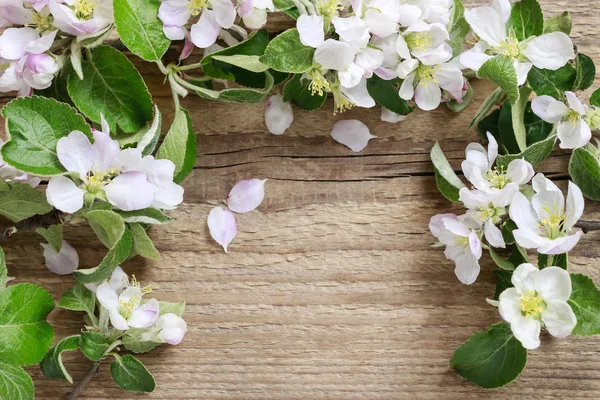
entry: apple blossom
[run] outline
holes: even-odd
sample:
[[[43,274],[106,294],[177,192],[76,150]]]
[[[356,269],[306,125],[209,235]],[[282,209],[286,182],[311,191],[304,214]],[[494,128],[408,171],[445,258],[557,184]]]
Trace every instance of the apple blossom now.
[[[78,268],[79,264],[79,257],[76,251],[67,241],[63,240],[60,250],[56,251],[52,245],[45,243],[40,243],[44,250],[43,254],[47,268],[51,271],[57,274],[62,275],[70,274]]]
[[[533,179],[532,184],[535,193],[530,202],[520,191],[515,196],[509,210],[511,218],[519,228],[513,231],[516,242],[521,246],[528,249],[535,248],[540,254],[556,255],[569,252],[578,242],[583,234],[580,230],[573,231],[574,226],[583,213],[584,201],[581,191],[574,183],[570,182],[565,206],[564,196],[558,187],[539,172]]]
[[[0,21],[4,21],[0,25],[0,29],[12,25],[27,25],[33,22],[33,18],[34,14],[31,9],[25,6],[25,2],[22,0],[2,0],[0,3]]]
[[[294,117],[292,107],[289,102],[284,102],[282,95],[273,95],[266,101],[265,118],[265,122],[269,131],[270,132],[275,135],[282,135],[292,124]]]
[[[53,22],[54,26],[62,31],[75,36],[88,36],[102,31],[113,23],[113,0],[50,0],[48,6],[53,18]]]
[[[263,28],[267,21],[267,10],[274,13],[275,7],[272,0],[242,0],[239,4],[238,12],[244,23],[247,28],[256,30]]]
[[[157,339],[161,342],[176,345],[182,341],[187,331],[187,324],[182,318],[172,313],[168,313],[159,317],[155,324],[156,328],[161,329],[157,335]]]
[[[476,71],[488,60],[499,54],[505,55],[511,59],[517,75],[518,84],[523,85],[532,66],[542,69],[556,70],[563,66],[570,60],[576,58],[571,39],[564,32],[554,32],[527,39],[521,42],[513,36],[507,34],[506,23],[510,17],[511,7],[509,0],[495,0],[491,6],[483,6],[465,10],[464,17],[473,30],[481,39],[473,48],[463,53],[460,57],[460,62],[466,67]]]
[[[555,124],[558,123],[557,131],[557,135],[560,141],[560,147],[564,149],[572,149],[582,147],[590,141],[591,137],[591,129],[585,118],[587,113],[584,104],[577,97],[575,93],[568,91],[564,93],[567,99],[568,106],[550,96],[545,95],[534,98],[532,102],[532,111],[544,121]]]
[[[514,286],[503,291],[499,297],[499,311],[502,318],[510,324],[512,332],[525,348],[530,350],[538,348],[540,344],[539,335],[542,327],[546,328],[551,335],[560,338],[569,336],[577,323],[577,319],[573,311],[567,302],[571,296],[572,289],[571,278],[568,272],[560,267],[551,266],[540,270],[532,264],[520,264],[513,273],[511,281]]]
[[[400,63],[398,69],[398,75],[403,81],[399,91],[399,96],[406,100],[410,100],[414,97],[416,105],[423,110],[432,110],[436,108],[440,105],[442,98],[442,89],[447,91],[455,98],[462,99],[463,81],[463,75],[459,68],[452,64],[447,63],[431,66],[413,59],[408,59]]]
[[[426,65],[436,65],[450,60],[452,56],[452,50],[450,46],[446,41],[449,40],[449,34],[445,26],[438,23],[428,24],[422,21],[417,21],[410,26],[397,38],[396,45],[396,51],[402,59],[411,59],[413,56]]]

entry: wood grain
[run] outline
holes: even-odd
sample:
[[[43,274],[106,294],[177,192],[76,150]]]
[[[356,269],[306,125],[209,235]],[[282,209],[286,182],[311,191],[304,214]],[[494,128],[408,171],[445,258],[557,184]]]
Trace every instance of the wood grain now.
[[[501,320],[496,310],[483,301],[495,293],[491,262],[486,257],[480,278],[473,286],[460,285],[441,250],[429,248],[428,220],[433,214],[457,209],[444,200],[435,187],[428,152],[437,139],[457,170],[467,143],[479,139],[467,126],[481,101],[491,90],[490,86],[476,81],[476,100],[458,116],[443,109],[428,113],[418,112],[402,123],[393,126],[379,121],[379,109],[357,109],[334,117],[332,103],[313,113],[296,110],[294,125],[281,137],[268,134],[263,119],[264,106],[236,106],[188,97],[182,105],[190,110],[200,149],[194,171],[185,183],[185,203],[171,214],[173,223],[150,230],[163,257],[158,263],[135,258],[122,266],[145,284],[152,284],[156,298],[170,301],[187,300],[188,336],[180,346],[166,347],[139,357],[155,375],[159,387],[150,395],[124,393],[111,382],[107,361],[82,396],[87,399],[346,399],[598,398],[600,387],[600,341],[596,338],[553,339],[544,335],[541,348],[530,353],[527,368],[517,382],[499,390],[485,391],[461,379],[447,364],[454,350],[475,332]],[[227,255],[210,239],[205,222],[210,209],[223,201],[232,185],[241,178],[268,178],[266,200],[257,211],[237,216],[240,232]],[[45,270],[38,236],[23,233],[5,246],[10,274],[19,282],[34,281],[50,290],[56,300],[74,282],[72,278],[59,277]],[[580,49],[600,64],[599,28],[596,20],[600,1],[551,1],[541,1],[547,16],[568,9],[573,13],[574,28],[573,39]],[[336,120],[353,118],[363,120],[377,136],[362,153],[354,153],[330,139],[329,131]],[[67,226],[65,236],[79,251],[82,267],[95,267],[106,251],[86,225]],[[572,271],[586,273],[599,282],[600,232],[586,235],[572,254]],[[168,123],[173,116],[170,94],[160,74],[151,64],[138,63]],[[31,367],[38,399],[60,399],[69,389],[68,383],[45,379],[36,367]],[[49,319],[56,328],[56,340],[79,331],[83,325],[81,315],[57,309]],[[568,153],[559,151],[539,168],[565,186]],[[65,365],[77,381],[90,365],[81,355],[65,354]],[[588,201],[585,218],[600,220],[600,204]],[[274,29],[290,25],[283,18]]]

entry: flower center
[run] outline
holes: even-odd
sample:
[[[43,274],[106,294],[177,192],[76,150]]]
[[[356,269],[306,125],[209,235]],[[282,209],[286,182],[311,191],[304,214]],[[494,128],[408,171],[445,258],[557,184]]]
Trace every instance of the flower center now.
[[[36,27],[36,29],[40,32],[44,32],[53,29],[53,24],[52,26],[53,19],[52,15],[50,15],[44,16],[36,12],[32,12],[32,19],[33,23]]]
[[[565,117],[566,120],[572,124],[574,124],[578,123],[581,119],[582,116],[577,112],[574,110],[570,109],[567,113]]]
[[[318,11],[321,16],[330,18],[337,15],[338,11],[343,9],[343,6],[341,5],[339,0],[328,0],[324,2],[320,2],[318,6]]]
[[[491,202],[487,208],[483,208],[479,210],[479,213],[482,221],[486,221],[491,220],[494,224],[500,221],[502,216],[506,213],[505,207],[495,207]]]
[[[425,32],[414,32],[409,34],[404,37],[406,42],[408,46],[411,51],[421,51],[432,45],[432,38]]]
[[[496,49],[498,53],[514,59],[518,58],[520,54],[520,50],[519,41],[513,37],[509,37],[502,41]]]
[[[80,19],[90,19],[93,15],[93,13],[98,3],[95,3],[91,0],[74,0],[74,9],[76,17]]]
[[[507,184],[511,182],[510,178],[507,176],[503,167],[497,168],[499,167],[494,167],[494,169],[489,170],[487,173],[487,179],[493,187],[499,189],[503,189]]]
[[[88,177],[86,184],[86,188],[87,192],[94,194],[98,193],[103,187],[112,181],[115,177],[119,175],[119,171],[115,169],[111,169],[107,171],[97,172]]]
[[[323,96],[325,90],[330,90],[330,82],[326,79],[318,68],[313,68],[309,73],[311,80],[309,87],[311,90],[312,95],[318,94],[319,96]]]
[[[521,296],[520,303],[522,315],[527,318],[537,319],[537,320],[541,319],[541,314],[546,308],[546,304],[542,298],[538,294],[535,290],[530,290],[525,294]]]
[[[346,95],[342,93],[340,89],[339,84],[335,84],[331,89],[334,99],[335,108],[334,111],[334,115],[338,112],[342,113],[352,108],[354,105],[346,96]]]
[[[189,5],[188,3],[188,8],[192,14],[192,16],[196,16],[199,15],[202,10],[208,6],[208,0],[190,0]]]
[[[436,67],[432,66],[427,66],[421,63],[416,70],[416,74],[419,79],[419,85],[426,86],[430,85],[428,83],[433,83],[437,84],[439,82],[435,78]]]
[[[541,207],[542,212],[546,214],[546,218],[541,221],[539,225],[540,228],[548,238],[555,239],[561,236],[563,229],[563,224],[565,216],[563,211],[559,211],[556,205],[551,206],[550,208],[548,205]]]
[[[600,129],[600,109],[593,107],[588,110],[586,120],[592,131]]]
[[[455,236],[457,235],[453,236],[453,239],[456,246],[460,246],[464,248],[465,249],[469,247],[469,239],[468,237],[460,236]]]

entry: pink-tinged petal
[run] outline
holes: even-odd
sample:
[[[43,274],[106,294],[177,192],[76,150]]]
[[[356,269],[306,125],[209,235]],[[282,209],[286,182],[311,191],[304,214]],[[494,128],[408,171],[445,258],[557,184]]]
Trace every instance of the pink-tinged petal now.
[[[312,15],[301,15],[297,21],[297,27],[300,38],[302,44],[315,48],[324,43],[324,21],[322,16]]]
[[[420,109],[427,111],[433,110],[437,108],[441,102],[441,90],[439,86],[434,81],[429,82],[425,82],[421,81],[415,88],[415,102]]]
[[[264,185],[267,180],[251,179],[247,179],[239,182],[233,187],[228,196],[227,200],[227,204],[230,210],[239,213],[244,213],[249,212],[257,208],[261,204],[264,199],[265,193]]]
[[[291,103],[283,101],[283,97],[279,95],[273,95],[266,101],[265,122],[269,131],[270,132],[275,135],[282,135],[292,124],[294,117]]]
[[[194,48],[194,45],[189,35],[186,30],[185,37],[184,46],[182,50],[182,52],[179,58],[179,60],[183,60],[188,58],[191,54]]]
[[[32,21],[32,14],[31,10],[25,8],[22,0],[3,0],[0,4],[0,19],[8,22],[15,25],[25,25]],[[8,25],[7,23],[2,25]]]
[[[448,213],[446,214],[439,214],[434,216],[430,219],[429,228],[433,236],[438,239],[442,243],[448,245],[454,245],[454,235],[446,227],[443,220],[450,219],[457,220],[457,216],[454,214]]]
[[[127,322],[130,327],[143,329],[154,325],[158,319],[159,313],[159,304],[156,299],[152,299],[147,302],[134,309],[130,317]]]
[[[381,68],[377,68],[374,72],[377,76],[384,80],[391,80],[395,79],[398,75],[397,75],[396,71],[383,67],[379,67]]]
[[[71,180],[63,176],[55,176],[50,179],[46,191],[46,195],[48,203],[61,211],[68,213],[74,213],[83,207],[85,191],[81,189]]]
[[[57,33],[58,33],[58,29],[53,31],[44,33],[41,37],[28,43],[25,47],[25,49],[28,53],[37,54],[41,54],[49,50],[53,43]]]
[[[254,9],[254,0],[242,0],[239,2],[238,11],[238,15],[243,18],[244,17],[250,15]]]
[[[231,0],[210,0],[210,2],[214,11],[216,20],[220,26],[226,29],[231,28],[235,20],[236,16],[236,12],[235,7]]]
[[[232,212],[221,207],[214,207],[208,215],[207,222],[211,236],[217,243],[221,245],[226,253],[228,252],[228,246],[236,236],[238,232],[235,217]]]
[[[371,134],[368,127],[360,121],[356,120],[342,120],[344,121],[339,121],[333,126],[331,135],[334,140],[348,147],[355,152],[361,152],[368,144],[369,140],[377,137],[372,135]]]
[[[81,178],[85,178],[88,172],[92,170],[93,165],[94,149],[92,144],[86,135],[80,131],[72,131],[69,135],[58,140],[56,148],[58,159],[67,171],[80,173],[79,174]]]
[[[111,285],[107,282],[104,282],[98,286],[96,290],[96,296],[101,305],[108,310],[118,310],[119,306],[119,297],[117,293]]]
[[[482,254],[482,246],[481,242],[476,233],[477,232],[471,231],[468,237],[469,241],[469,246],[472,253],[478,261],[481,258]]]
[[[214,44],[218,37],[221,29],[221,27],[215,18],[214,12],[211,10],[205,9],[202,14],[198,22],[191,27],[191,40],[198,48],[206,48]]]
[[[148,182],[146,173],[131,171],[122,174],[113,179],[111,183],[105,186],[104,189],[108,201],[113,205],[124,211],[140,210],[151,206],[155,198],[155,189],[153,185]]]
[[[191,17],[191,11],[189,7],[185,4],[179,2],[167,1],[163,1],[159,8],[158,17],[163,23],[165,27],[183,27],[188,21]]]
[[[173,345],[179,344],[183,339],[187,331],[187,324],[182,318],[172,313],[168,313],[159,317],[156,323],[157,328],[161,329],[158,335],[158,338],[166,343]]]
[[[58,253],[50,244],[42,243],[40,244],[44,249],[43,255],[44,255],[46,265],[50,271],[60,275],[65,275],[70,274],[78,268],[79,264],[79,258],[76,251],[68,242],[63,240],[60,251]]]
[[[7,28],[0,36],[0,57],[1,57],[7,60],[18,60],[26,55],[26,48],[29,43],[38,39],[39,39],[39,33],[34,29],[26,27],[20,28]]]
[[[94,139],[93,150],[93,165],[96,171],[105,171],[110,169],[120,152],[120,147],[117,141],[110,138],[110,137],[106,132],[94,131],[93,134]],[[105,122],[103,118],[103,126]]]

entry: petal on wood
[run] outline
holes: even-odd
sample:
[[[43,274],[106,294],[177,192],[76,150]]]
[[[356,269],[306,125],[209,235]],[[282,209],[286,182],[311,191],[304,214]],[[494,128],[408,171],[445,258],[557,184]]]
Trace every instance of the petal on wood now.
[[[208,215],[207,221],[210,233],[212,237],[217,243],[221,245],[226,253],[228,246],[238,233],[235,217],[232,212],[221,207],[214,207]]]
[[[333,127],[331,134],[334,140],[348,147],[355,152],[359,152],[366,147],[370,139],[377,137],[372,135],[371,135],[368,127],[360,121],[356,120],[344,120],[336,123]]]
[[[267,180],[251,179],[243,180],[239,182],[233,187],[228,196],[227,203],[230,210],[239,213],[245,213],[254,210],[262,203],[265,194],[264,185]]]

